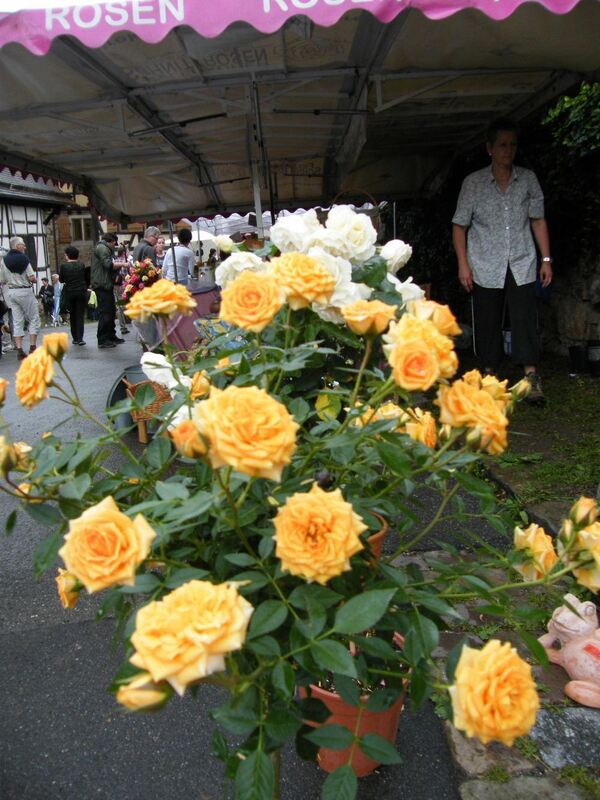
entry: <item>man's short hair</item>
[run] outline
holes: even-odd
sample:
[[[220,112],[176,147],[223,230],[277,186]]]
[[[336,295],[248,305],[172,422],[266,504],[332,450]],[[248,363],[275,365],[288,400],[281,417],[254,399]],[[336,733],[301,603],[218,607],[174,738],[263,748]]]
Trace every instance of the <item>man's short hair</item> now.
[[[102,240],[108,243],[110,243],[114,242],[114,234],[110,233],[106,233],[101,236]]]
[[[42,282],[46,282],[47,284],[49,282],[47,277],[43,277],[42,280]]]
[[[508,117],[502,117],[496,119],[491,122],[488,128],[486,138],[486,142],[493,144],[496,140],[500,132],[508,132],[515,133],[518,137],[519,133],[519,129],[517,123],[512,119]]]
[[[145,230],[144,234],[144,238],[146,239],[150,237],[158,237],[162,234],[159,228],[155,226],[150,226]]]
[[[10,249],[14,250],[18,245],[24,245],[25,243],[22,237],[18,236],[12,236],[9,241],[9,245]]]
[[[180,230],[179,230],[177,235],[179,242],[186,245],[189,244],[192,238],[192,233],[190,229],[185,228]]]
[[[65,247],[64,251],[67,257],[73,259],[77,259],[79,256],[79,249],[72,245],[69,245]]]

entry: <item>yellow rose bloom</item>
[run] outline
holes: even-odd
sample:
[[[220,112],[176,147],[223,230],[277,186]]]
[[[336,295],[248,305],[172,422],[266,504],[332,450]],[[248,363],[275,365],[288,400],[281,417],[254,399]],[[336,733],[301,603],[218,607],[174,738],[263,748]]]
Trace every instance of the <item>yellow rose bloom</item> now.
[[[197,399],[209,393],[211,385],[209,374],[204,370],[197,371],[193,374],[190,392],[191,399]]]
[[[466,373],[462,377],[462,381],[480,390],[486,391],[494,400],[502,412],[504,413],[513,399],[512,393],[507,390],[508,380],[499,381],[497,377],[490,375],[482,376],[478,370],[474,369]]]
[[[295,252],[290,252],[273,259],[271,263],[271,273],[283,288],[285,292],[287,301],[291,308],[295,310],[306,307],[314,303],[327,306],[335,287],[335,278],[328,270],[312,257]]]
[[[81,516],[69,522],[69,531],[65,536],[65,543],[59,551],[67,569],[71,573],[92,593],[116,584],[125,585],[134,585],[136,570],[149,553],[151,543],[157,535],[140,513],[132,520],[120,511],[113,498],[110,496],[83,512]]]
[[[190,458],[197,458],[206,454],[207,450],[207,446],[200,436],[197,428],[195,424],[192,420],[185,420],[169,432],[173,442],[179,453],[185,457]]]
[[[424,411],[417,407],[407,410],[403,424],[400,429],[407,433],[413,439],[420,442],[430,448],[435,448],[437,441],[437,431],[436,420],[430,412]]]
[[[7,440],[5,436],[0,435],[0,477],[4,477],[13,469],[18,465],[18,455],[14,445]]]
[[[79,599],[79,594],[82,587],[80,583],[75,576],[66,570],[59,568],[56,580],[59,598],[64,609],[70,609],[75,607]]]
[[[392,369],[392,374],[397,384],[408,391],[427,390],[439,379],[452,377],[457,367],[458,363],[451,339],[439,333],[433,323],[428,320],[419,320],[409,314],[405,314],[398,322],[391,322],[388,333],[382,336],[385,342],[384,351]]]
[[[208,456],[213,470],[227,465],[247,475],[280,481],[283,469],[290,461],[296,446],[296,433],[299,427],[284,405],[272,398],[263,390],[256,387],[244,387],[230,386],[223,390],[212,388],[209,398],[195,405],[193,416],[199,432],[209,446]]]
[[[254,609],[238,592],[235,585],[225,583],[214,585],[206,581],[193,580],[179,587],[160,600],[144,605],[137,613],[135,631],[130,639],[136,651],[130,660],[132,664],[149,672],[154,681],[167,680],[178,694],[182,695],[189,684],[225,668],[225,655],[243,646],[249,621]]]
[[[419,320],[430,320],[441,334],[448,336],[460,335],[461,330],[458,325],[455,317],[447,305],[443,305],[431,300],[420,299],[412,301],[408,305],[408,312]]]
[[[517,526],[514,529],[514,546],[517,550],[526,551],[527,555],[527,560],[521,564],[515,565],[515,569],[522,575],[526,581],[538,580],[550,572],[558,560],[554,547],[552,538],[537,524],[532,523],[525,530]]]
[[[351,304],[340,307],[341,313],[349,328],[359,336],[375,336],[384,332],[388,327],[391,320],[395,318],[396,306],[389,305],[377,300],[370,301],[364,300],[359,300]]]
[[[476,737],[486,744],[494,739],[511,747],[515,739],[528,733],[534,724],[539,706],[539,701],[530,665],[522,659],[510,643],[491,640],[480,650],[464,646],[456,668],[454,685],[449,690],[453,707],[454,725],[471,737]]]
[[[150,673],[146,672],[142,672],[134,677],[131,681],[126,684],[119,687],[116,694],[116,700],[130,711],[154,710],[163,705],[169,697],[169,692],[166,688],[162,688],[153,683]]]
[[[26,471],[30,466],[29,454],[32,450],[31,446],[25,442],[22,441],[14,443],[14,447],[17,458],[16,468],[22,471]]]
[[[450,386],[440,386],[436,402],[441,409],[440,422],[456,428],[469,428],[469,441],[476,446],[492,454],[502,453],[507,445],[507,431],[508,421],[498,404],[489,392],[463,380],[457,380]]]
[[[272,274],[255,272],[247,270],[240,274],[223,289],[221,297],[220,319],[252,332],[259,333],[272,321],[285,302],[285,293],[280,284]]]
[[[314,581],[323,584],[340,574],[351,569],[350,558],[364,547],[359,537],[367,527],[359,515],[355,513],[351,504],[345,501],[339,488],[328,493],[315,484],[308,493],[297,493],[288,498],[284,506],[279,509],[274,519],[276,548],[275,554],[281,561],[282,568],[310,582]]]
[[[67,352],[69,345],[67,333],[60,333],[56,332],[44,336],[43,341],[43,346],[50,356],[59,361],[63,358],[61,357]]]
[[[15,393],[22,404],[30,409],[48,396],[48,388],[52,381],[54,374],[54,360],[43,346],[37,349],[23,360],[17,372],[15,382]]]
[[[0,405],[4,404],[6,397],[6,391],[9,383],[5,378],[0,378]]]
[[[389,401],[374,409],[370,407],[354,421],[355,425],[362,427],[372,422],[384,421],[395,419],[399,421],[405,416],[405,411],[395,403]]]
[[[570,511],[570,518],[575,525],[585,527],[595,522],[598,518],[598,503],[592,498],[582,496],[575,502]]]
[[[132,319],[146,322],[153,316],[163,316],[172,317],[178,314],[188,315],[196,308],[196,304],[192,296],[185,286],[178,284],[166,279],[162,279],[141,291],[137,292],[131,299],[125,309],[125,313]]]
[[[572,571],[578,583],[595,593],[600,592],[600,522],[596,521],[577,533],[575,544],[569,555],[578,557],[578,561],[587,561],[584,566],[575,566]]]

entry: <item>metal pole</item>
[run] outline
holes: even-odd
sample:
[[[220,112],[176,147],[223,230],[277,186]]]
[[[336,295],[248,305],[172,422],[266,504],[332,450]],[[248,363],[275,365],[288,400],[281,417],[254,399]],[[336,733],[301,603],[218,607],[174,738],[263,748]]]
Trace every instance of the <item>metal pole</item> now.
[[[174,233],[173,226],[171,220],[169,220],[168,224],[170,239],[170,247],[172,255],[175,280],[175,283],[178,283],[178,277],[176,259],[176,254],[175,247],[173,239]]]
[[[262,215],[262,209],[258,171],[256,161],[253,159],[251,163],[254,198],[256,221],[259,238],[264,238],[264,229]]]
[[[392,238],[396,240],[396,201],[393,201],[393,234]]]

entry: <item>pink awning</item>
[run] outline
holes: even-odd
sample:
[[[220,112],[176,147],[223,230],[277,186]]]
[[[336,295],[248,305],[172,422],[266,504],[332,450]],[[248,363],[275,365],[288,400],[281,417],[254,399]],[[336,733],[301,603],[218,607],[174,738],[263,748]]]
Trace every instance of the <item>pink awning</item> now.
[[[464,9],[477,9],[494,20],[506,19],[525,0],[219,0],[215,3],[204,0],[116,0],[73,6],[58,4],[52,8],[0,14],[0,47],[10,42],[17,42],[35,54],[45,54],[56,36],[71,35],[90,48],[101,47],[114,33],[130,31],[149,44],[159,42],[176,26],[188,26],[204,37],[214,38],[235,22],[245,22],[262,33],[273,33],[294,16],[303,15],[319,26],[329,27],[337,23],[344,14],[353,10],[367,11],[383,22],[390,22],[408,7],[418,10],[430,19],[441,19]],[[539,0],[539,4],[555,14],[568,13],[579,0]]]

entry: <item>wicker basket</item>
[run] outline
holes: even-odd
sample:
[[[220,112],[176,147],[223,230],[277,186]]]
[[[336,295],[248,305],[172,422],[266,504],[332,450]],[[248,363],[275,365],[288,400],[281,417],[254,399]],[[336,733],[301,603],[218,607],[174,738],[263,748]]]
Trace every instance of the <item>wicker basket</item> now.
[[[141,388],[148,385],[151,386],[156,396],[156,399],[141,409],[132,409],[130,413],[133,420],[138,426],[138,437],[140,442],[147,444],[149,439],[147,431],[146,422],[155,418],[162,406],[173,399],[166,387],[156,382],[147,380],[137,383],[131,383],[125,378],[121,378],[125,386],[127,395],[134,402],[137,391]]]

